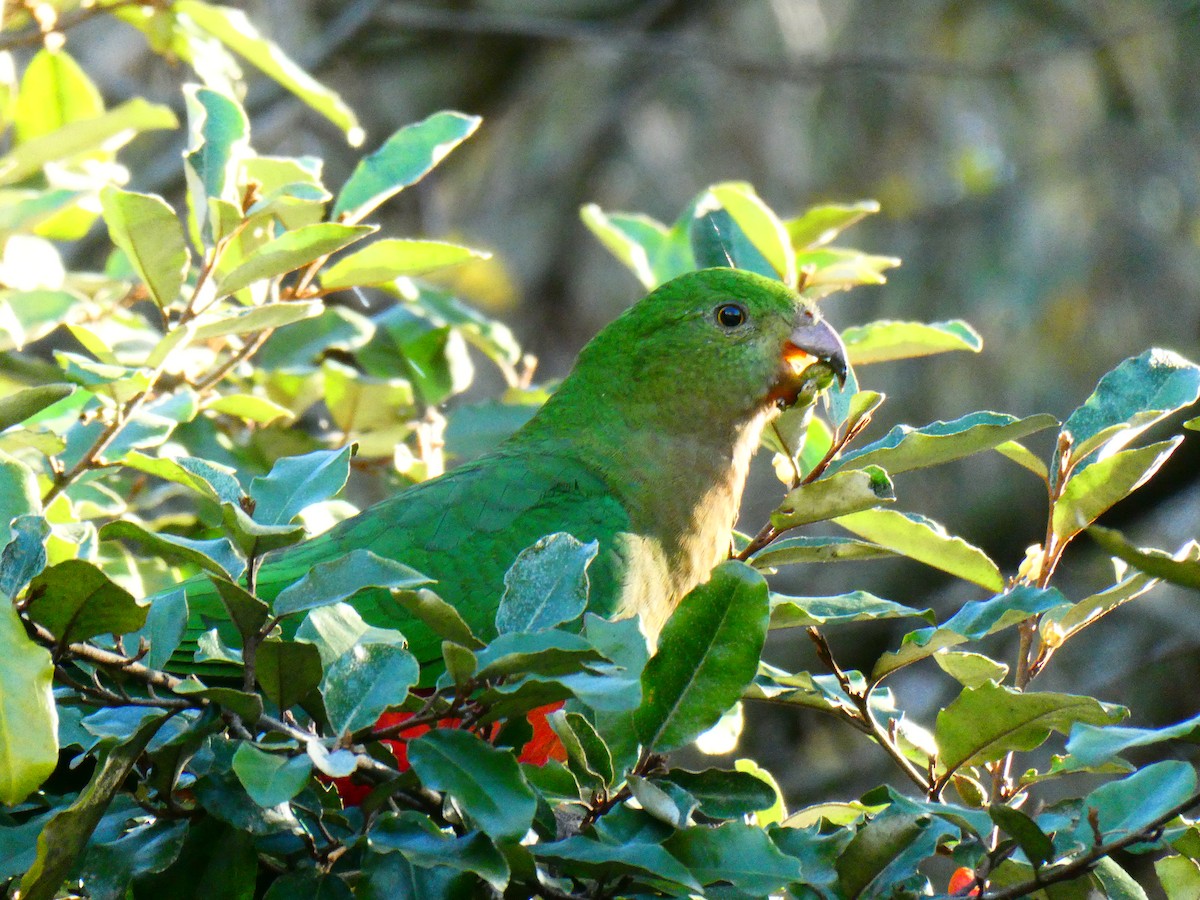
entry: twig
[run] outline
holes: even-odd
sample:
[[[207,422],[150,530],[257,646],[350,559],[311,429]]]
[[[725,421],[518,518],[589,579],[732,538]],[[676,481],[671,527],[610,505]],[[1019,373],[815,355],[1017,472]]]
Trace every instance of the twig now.
[[[32,45],[45,40],[49,34],[62,32],[112,10],[130,6],[161,6],[160,0],[116,0],[112,2],[84,7],[71,13],[55,17],[48,28],[38,23],[20,30],[9,32],[0,38],[0,51],[6,51],[22,46]]]

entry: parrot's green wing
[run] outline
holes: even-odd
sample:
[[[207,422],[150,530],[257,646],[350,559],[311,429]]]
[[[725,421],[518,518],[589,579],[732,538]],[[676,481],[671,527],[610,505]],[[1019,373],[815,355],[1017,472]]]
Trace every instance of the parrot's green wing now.
[[[589,610],[609,616],[617,609],[624,565],[618,536],[629,528],[627,513],[601,479],[572,460],[525,447],[483,458],[380,503],[315,538],[267,557],[257,575],[257,595],[269,601],[317,565],[361,548],[402,563],[436,580],[432,588],[445,600],[455,606],[473,631],[484,640],[495,635],[494,620],[504,588],[504,575],[519,552],[550,532],[569,532],[582,542],[599,541],[599,553],[589,567]],[[405,614],[381,591],[366,591],[350,601],[371,625],[398,629],[406,635],[411,650],[423,664],[439,659],[441,639],[422,623]],[[228,637],[234,633],[213,585],[207,578],[196,578],[185,583],[190,613],[188,631],[175,658],[180,669],[189,670],[199,634],[216,625]]]

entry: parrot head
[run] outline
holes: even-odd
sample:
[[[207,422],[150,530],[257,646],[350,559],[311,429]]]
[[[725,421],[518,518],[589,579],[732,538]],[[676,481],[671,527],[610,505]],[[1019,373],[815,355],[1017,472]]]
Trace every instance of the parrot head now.
[[[744,270],[713,268],[685,274],[662,285],[604,329],[582,354],[580,362],[587,368],[592,359],[604,360],[612,386],[623,389],[626,403],[636,403],[640,399],[655,406],[660,418],[674,409],[690,418],[730,424],[760,417],[764,410],[794,403],[813,363],[822,363],[843,383],[847,374],[846,350],[839,336],[808,301],[782,283]]]

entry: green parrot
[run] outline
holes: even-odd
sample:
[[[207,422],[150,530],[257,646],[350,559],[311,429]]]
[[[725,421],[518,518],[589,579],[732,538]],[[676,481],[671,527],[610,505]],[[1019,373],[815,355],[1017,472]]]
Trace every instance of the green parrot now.
[[[656,634],[679,600],[727,556],[749,464],[764,425],[781,407],[795,401],[803,369],[817,358],[844,380],[847,364],[843,342],[808,302],[780,282],[736,269],[716,268],[687,273],[664,284],[621,314],[583,349],[573,370],[535,416],[491,453],[379,503],[314,538],[266,556],[256,576],[256,592],[267,601],[319,564],[360,548],[404,564],[436,580],[433,590],[457,609],[477,636],[491,639],[506,572],[520,552],[548,533],[567,532],[583,542],[598,541],[598,553],[589,568],[589,611],[611,617],[641,614],[647,633]],[[351,601],[370,624],[400,629],[421,663],[440,660],[441,638],[390,602],[367,591]],[[211,582],[199,577],[185,582],[190,613],[188,650],[209,620],[228,619]]]

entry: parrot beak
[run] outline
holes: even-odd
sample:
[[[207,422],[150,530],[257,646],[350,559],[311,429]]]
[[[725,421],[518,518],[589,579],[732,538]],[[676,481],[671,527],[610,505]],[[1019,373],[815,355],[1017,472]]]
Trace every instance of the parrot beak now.
[[[796,372],[815,358],[829,365],[838,379],[840,385],[844,386],[848,372],[847,352],[843,341],[834,329],[824,320],[814,319],[800,324],[793,330],[784,346],[784,359]]]

